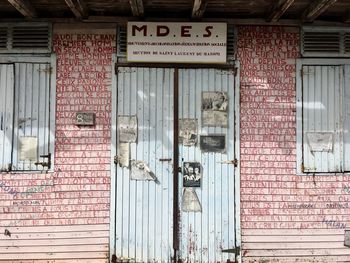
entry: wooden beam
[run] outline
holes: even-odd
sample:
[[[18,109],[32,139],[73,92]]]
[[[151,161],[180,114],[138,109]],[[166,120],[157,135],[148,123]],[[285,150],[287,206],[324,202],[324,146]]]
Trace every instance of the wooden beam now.
[[[82,19],[80,18],[84,18],[88,16],[88,10],[84,1],[85,0],[65,0],[66,3],[77,18]]]
[[[37,17],[37,15],[36,11],[29,1],[25,0],[8,0],[8,2],[18,10],[21,14],[27,18],[33,18]]]
[[[144,16],[144,12],[143,1],[141,0],[129,0],[129,1],[131,8],[133,16],[138,17],[142,17]]]
[[[207,3],[207,0],[194,0],[192,12],[192,18],[202,18],[203,15],[205,11]]]
[[[317,0],[312,3],[309,6],[305,11],[302,16],[302,20],[304,21],[311,22],[313,21],[324,12],[332,5],[338,1],[336,0]]]
[[[295,0],[277,0],[273,8],[272,7],[272,12],[269,16],[267,20],[268,21],[275,22],[279,20],[289,7],[293,4]]]

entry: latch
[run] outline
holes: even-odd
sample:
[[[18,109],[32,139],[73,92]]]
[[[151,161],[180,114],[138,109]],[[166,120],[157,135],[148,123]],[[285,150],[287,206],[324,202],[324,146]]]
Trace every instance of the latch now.
[[[240,255],[240,251],[241,249],[240,247],[236,247],[234,248],[228,249],[224,249],[223,248],[222,253],[234,253],[236,255]]]
[[[4,113],[2,112],[0,112],[0,130],[3,131],[4,129]]]
[[[236,158],[232,160],[221,161],[217,163],[229,164],[233,164],[235,168],[236,167],[238,166],[238,161]]]
[[[118,164],[119,162],[119,158],[117,154],[115,157],[114,155],[114,164]]]
[[[49,170],[51,167],[51,153],[50,153],[46,155],[40,155],[41,158],[47,158],[47,161],[40,162],[36,162],[33,164],[37,165],[40,165],[44,167],[47,167]]]

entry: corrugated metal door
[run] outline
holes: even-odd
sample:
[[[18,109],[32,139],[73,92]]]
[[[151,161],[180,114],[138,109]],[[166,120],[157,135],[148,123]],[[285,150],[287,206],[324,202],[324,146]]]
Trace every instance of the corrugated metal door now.
[[[154,175],[157,180],[132,180],[132,167],[120,167],[120,161],[116,171],[116,232],[115,247],[117,262],[127,261],[136,262],[172,262],[174,255],[173,245],[176,249],[179,241],[179,262],[226,262],[235,260],[234,253],[223,253],[222,250],[235,248],[235,207],[234,202],[235,190],[234,165],[230,163],[234,158],[234,73],[230,70],[206,69],[181,69],[177,70],[161,68],[137,68],[119,67],[117,77],[117,118],[127,116],[136,116],[138,124],[138,142],[130,142],[130,163],[134,161],[142,161]],[[174,132],[175,124],[180,120],[173,120],[178,113],[179,119],[190,118],[198,120],[198,135],[225,135],[225,153],[201,152],[198,139],[197,146],[174,145],[174,136],[179,136]],[[201,187],[195,189],[202,212],[185,212],[181,210],[182,194],[182,173],[175,167],[177,178],[173,176],[173,163],[178,163],[181,167],[183,162],[199,162],[202,169],[202,180]],[[229,101],[227,127],[208,127],[201,124],[202,115],[201,102],[202,92],[226,92]],[[124,159],[127,151],[117,131],[117,160]],[[175,217],[173,209],[174,196],[179,199],[179,214]],[[179,150],[179,160],[172,160],[175,150]],[[178,179],[180,189],[174,190],[174,179]],[[174,96],[178,96],[179,105],[174,105]]]
[[[184,146],[180,144],[180,162],[199,162],[202,170],[201,175],[201,186],[194,188],[201,207],[201,212],[187,212],[181,211],[180,228],[180,258],[185,262],[228,262],[228,260],[234,261],[236,256],[232,253],[223,253],[222,250],[235,248],[234,200],[235,191],[234,165],[229,162],[234,159],[234,74],[232,70],[207,69],[183,69],[179,71],[179,119],[197,119],[199,135],[214,135],[221,134],[226,136],[226,149],[225,153],[210,152],[203,152],[199,146],[199,139],[196,146]],[[202,124],[202,103],[201,105],[202,92],[227,92],[228,104],[228,119],[227,121],[228,127],[209,127]],[[182,200],[184,188],[182,186],[182,175],[180,175],[179,183],[180,187],[180,204],[185,200]]]
[[[14,79],[14,64],[0,64],[0,170],[9,170],[11,162],[11,153],[13,129],[13,109]]]
[[[343,120],[342,102],[344,85],[343,66],[325,65],[327,66],[303,66],[303,158],[304,172],[339,172],[343,171]]]
[[[116,250],[117,262],[130,260],[132,262],[171,262],[172,251],[173,191],[173,173],[171,160],[173,151],[173,70],[157,68],[118,68],[118,99],[117,112],[118,116],[137,116],[138,128],[138,134],[137,143],[130,143],[130,160],[142,161],[147,165],[156,177],[156,181],[148,180],[130,180],[130,169],[122,168],[118,165],[116,177]],[[126,154],[119,151],[118,156]],[[120,137],[117,133],[117,145]]]

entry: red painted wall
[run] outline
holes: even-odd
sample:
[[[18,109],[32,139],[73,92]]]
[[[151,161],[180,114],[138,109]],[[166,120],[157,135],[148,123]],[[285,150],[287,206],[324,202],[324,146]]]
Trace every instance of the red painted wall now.
[[[301,256],[305,257],[305,262],[309,262],[307,256],[324,259],[329,251],[329,256],[336,255],[350,255],[343,245],[344,235],[344,229],[340,229],[334,224],[326,223],[324,219],[346,224],[350,228],[350,214],[348,203],[350,195],[344,191],[343,186],[349,186],[350,177],[345,175],[314,176],[310,175],[296,175],[296,103],[295,99],[296,91],[296,60],[299,56],[299,29],[291,27],[253,26],[243,26],[238,28],[238,57],[241,64],[241,98],[240,117],[241,115],[241,219],[243,246],[243,257],[245,261],[266,259],[281,262]],[[325,262],[334,262],[329,257]],[[306,235],[312,236],[310,238],[302,237]],[[324,241],[323,248],[320,240]]]
[[[63,258],[76,259],[78,263],[94,259],[88,262],[107,262],[109,247],[110,195],[111,99],[112,59],[112,54],[116,52],[115,46],[116,40],[115,25],[91,25],[79,26],[71,25],[54,25],[53,49],[57,56],[56,109],[56,116],[54,172],[39,174],[35,173],[21,174],[0,174],[0,179],[20,193],[47,182],[53,183],[53,186],[47,186],[37,189],[37,193],[30,195],[19,194],[16,196],[0,191],[1,207],[1,217],[2,234],[6,228],[12,235],[1,238],[7,240],[10,247],[0,253],[0,261],[9,259],[36,260],[55,259],[59,262],[66,262]],[[75,116],[77,111],[88,111],[96,113],[96,125],[91,127],[80,127],[75,125]],[[16,253],[12,254],[12,246],[16,246]],[[27,233],[33,233],[28,241]],[[66,242],[63,238],[69,238]],[[61,246],[63,241],[65,246]]]

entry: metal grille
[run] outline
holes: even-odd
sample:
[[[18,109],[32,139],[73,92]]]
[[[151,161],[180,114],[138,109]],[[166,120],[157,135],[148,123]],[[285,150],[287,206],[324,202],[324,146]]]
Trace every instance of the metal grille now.
[[[120,57],[126,57],[127,45],[127,27],[124,25],[119,25],[117,31],[118,36],[117,41],[117,56]]]
[[[7,41],[8,35],[7,28],[1,27],[0,28],[0,48],[7,48]]]

